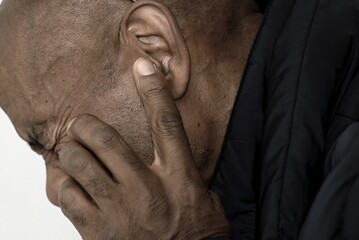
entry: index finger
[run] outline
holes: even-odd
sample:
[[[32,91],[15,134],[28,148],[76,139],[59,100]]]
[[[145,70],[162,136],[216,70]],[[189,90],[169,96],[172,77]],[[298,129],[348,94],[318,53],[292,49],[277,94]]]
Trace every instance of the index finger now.
[[[194,169],[194,164],[191,151],[185,131],[183,126],[182,119],[169,89],[168,85],[164,76],[154,64],[148,58],[140,58],[135,62],[133,72],[138,93],[143,103],[151,130],[155,151],[156,158],[154,164],[159,164],[168,170],[172,170],[177,171],[183,169]]]

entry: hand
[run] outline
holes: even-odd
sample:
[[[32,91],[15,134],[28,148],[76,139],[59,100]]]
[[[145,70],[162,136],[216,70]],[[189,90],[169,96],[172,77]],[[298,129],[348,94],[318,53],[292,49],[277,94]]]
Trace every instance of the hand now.
[[[218,198],[215,194],[207,189],[196,168],[180,116],[163,75],[151,62],[145,59],[139,59],[134,66],[134,76],[138,92],[144,105],[150,126],[154,145],[155,159],[151,166],[144,164],[113,128],[93,116],[85,115],[75,119],[68,130],[68,135],[74,140],[64,145],[59,153],[60,160],[63,170],[73,178],[64,182],[59,191],[59,203],[63,212],[71,221],[85,240],[130,239],[152,240],[169,239],[200,239],[219,236],[230,236],[229,226]]]

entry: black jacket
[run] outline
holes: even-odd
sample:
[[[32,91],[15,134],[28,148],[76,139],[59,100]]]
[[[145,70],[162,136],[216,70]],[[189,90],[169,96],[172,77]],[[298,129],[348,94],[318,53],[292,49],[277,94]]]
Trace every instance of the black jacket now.
[[[226,140],[217,172],[213,180],[212,187],[220,196],[233,228],[233,239],[297,240],[312,203],[324,181],[333,170],[332,155],[339,137],[348,127],[359,120],[359,44],[358,40],[359,26],[359,0],[274,0],[267,9],[266,16],[251,53],[232,116]]]

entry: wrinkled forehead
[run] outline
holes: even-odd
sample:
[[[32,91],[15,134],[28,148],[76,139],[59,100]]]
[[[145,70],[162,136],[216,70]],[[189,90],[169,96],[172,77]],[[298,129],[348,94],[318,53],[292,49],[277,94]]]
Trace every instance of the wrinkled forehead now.
[[[54,100],[59,101],[61,97],[65,98],[67,93],[74,90],[73,79],[83,79],[88,75],[96,76],[96,68],[91,64],[101,65],[105,60],[99,59],[100,54],[105,59],[111,59],[105,54],[110,55],[113,41],[117,36],[119,24],[126,7],[120,0],[109,1],[103,0],[85,1],[71,0],[3,0],[0,9],[0,107],[4,109],[10,117],[14,124],[26,122],[30,125],[34,122],[44,122],[49,118],[48,113]]]
[[[6,71],[8,74],[17,75],[11,78],[19,79],[26,77],[26,81],[37,81],[53,71],[61,61],[75,60],[74,57],[101,49],[102,41],[118,31],[115,22],[119,22],[122,14],[116,6],[110,5],[111,1],[86,1],[64,0],[4,0],[0,9],[0,62],[3,67],[2,72]]]

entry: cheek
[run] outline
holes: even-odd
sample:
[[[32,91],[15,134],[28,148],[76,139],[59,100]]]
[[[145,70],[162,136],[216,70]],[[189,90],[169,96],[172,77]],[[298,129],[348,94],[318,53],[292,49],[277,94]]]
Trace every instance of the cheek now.
[[[154,155],[153,144],[152,140],[147,124],[147,123],[142,125],[136,124],[128,124],[128,128],[121,129],[120,132],[123,137],[128,144],[134,151],[139,159],[149,165],[153,163],[154,159]]]
[[[141,160],[147,164],[151,164],[154,158],[153,153],[153,145],[151,136],[147,122],[146,116],[143,111],[138,111],[134,112],[128,109],[118,109],[112,113],[106,114],[108,115],[102,119],[109,124],[115,128],[122,138],[135,152],[137,157]]]
[[[46,163],[46,190],[47,196],[50,202],[55,205],[58,206],[58,191],[62,183],[70,177],[63,172],[57,165],[54,161],[53,161]]]
[[[106,92],[96,103],[92,105],[93,109],[90,113],[100,118],[100,119],[114,127],[126,142],[135,152],[140,159],[147,163],[152,163],[153,159],[153,148],[151,135],[149,129],[146,115],[141,101],[136,90],[132,77],[124,76],[121,80],[120,86]]]

